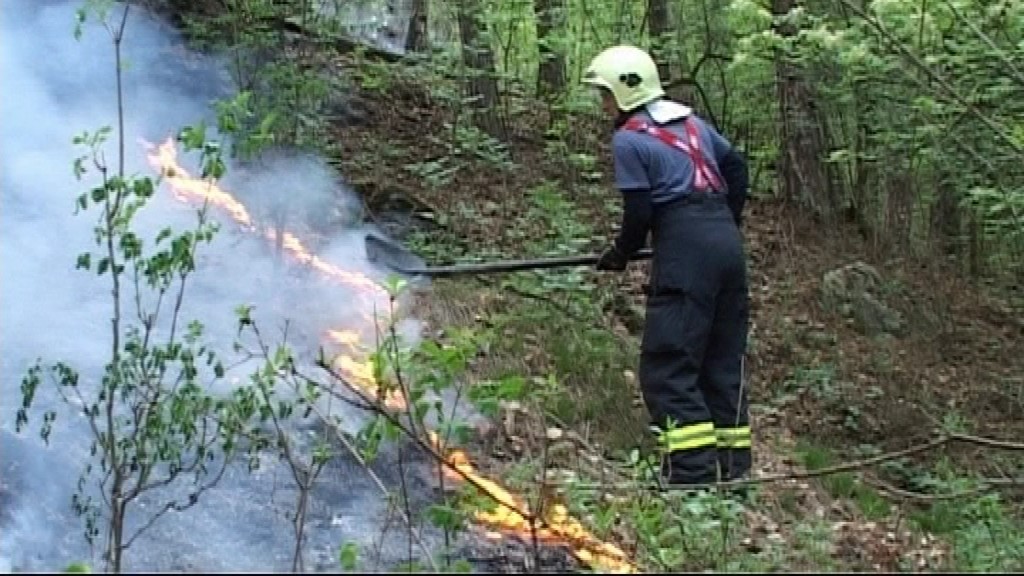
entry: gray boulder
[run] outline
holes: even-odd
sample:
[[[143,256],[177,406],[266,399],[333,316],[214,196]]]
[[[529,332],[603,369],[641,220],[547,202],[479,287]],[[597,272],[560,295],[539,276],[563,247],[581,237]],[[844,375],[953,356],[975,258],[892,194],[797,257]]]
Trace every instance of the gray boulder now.
[[[859,331],[869,336],[878,336],[886,334],[902,336],[906,327],[906,322],[902,314],[885,303],[882,287],[883,283],[880,273],[873,267],[863,262],[858,261],[825,273],[821,286],[821,301],[825,310],[851,320]]]

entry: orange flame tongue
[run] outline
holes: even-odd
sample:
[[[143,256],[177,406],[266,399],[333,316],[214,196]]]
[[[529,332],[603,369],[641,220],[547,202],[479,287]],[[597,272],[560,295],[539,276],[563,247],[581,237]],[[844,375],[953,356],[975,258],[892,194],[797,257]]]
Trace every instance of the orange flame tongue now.
[[[177,150],[173,139],[169,138],[158,146],[147,145],[148,151],[147,158],[152,167],[157,170],[168,183],[175,197],[183,202],[194,201],[201,202],[206,201],[229,214],[233,220],[247,230],[256,231],[256,227],[246,207],[214,182],[193,177],[177,160]],[[281,238],[281,246],[298,262],[311,266],[327,276],[348,285],[359,288],[358,295],[364,299],[372,300],[374,292],[384,290],[365,275],[344,270],[323,260],[310,252],[294,234],[284,231]],[[333,363],[341,372],[366,391],[373,393],[376,389],[372,365],[367,361],[359,361],[350,355],[344,353]],[[337,341],[338,335],[343,334],[341,343],[353,350],[359,339],[357,332],[329,331],[328,338]],[[404,409],[405,403],[400,393],[392,391],[385,400],[385,405],[394,409]],[[277,241],[279,231],[267,228],[264,235],[272,241]]]
[[[545,527],[537,527],[536,531],[531,530],[531,521],[515,510],[530,514],[529,508],[522,498],[514,496],[497,483],[481,476],[476,470],[465,453],[459,450],[452,450],[447,457],[448,462],[462,474],[447,469],[447,477],[457,481],[468,478],[478,487],[485,491],[500,504],[491,511],[479,511],[474,515],[477,521],[500,531],[531,539],[534,533],[539,540],[546,541],[569,542],[576,557],[590,566],[601,571],[615,573],[636,573],[637,569],[628,559],[626,553],[613,544],[602,541],[592,534],[577,520],[570,516],[565,506],[561,504],[553,504],[545,516]],[[436,449],[440,447],[437,435],[431,431],[430,438]],[[501,537],[497,534],[488,533],[489,538]]]
[[[251,231],[257,231],[248,210],[231,195],[220,188],[216,183],[192,177],[177,161],[177,152],[173,139],[169,138],[160,146],[149,146],[148,160],[169,184],[176,198],[182,201],[207,201],[228,213],[240,225]],[[577,558],[596,569],[608,572],[633,573],[637,571],[622,550],[612,544],[601,541],[585,529],[580,522],[570,516],[563,505],[553,505],[546,519],[547,527],[536,529],[537,539],[570,543]],[[530,537],[532,533],[529,520],[513,510],[529,511],[523,500],[513,495],[497,483],[479,475],[464,452],[456,450],[446,456],[450,464],[501,503],[495,510],[477,512],[476,519],[481,523],[503,532]],[[282,231],[281,246],[298,262],[311,266],[327,276],[361,289],[360,296],[372,298],[374,292],[383,289],[367,276],[344,270],[313,255],[293,233]],[[326,336],[329,340],[347,349],[350,354],[341,354],[334,363],[345,376],[368,392],[374,393],[378,388],[371,362],[355,360],[362,339],[355,330],[329,330]],[[385,399],[386,407],[404,411],[406,402],[399,390],[391,390]],[[279,231],[268,229],[264,236],[276,242]],[[461,481],[462,476],[451,470],[446,470],[449,475]],[[439,447],[436,435],[430,432],[435,447]],[[488,537],[501,538],[499,533],[488,533]]]
[[[256,230],[252,219],[247,209],[231,195],[224,191],[215,183],[192,177],[177,161],[177,151],[173,140],[168,138],[164,143],[156,147],[150,147],[148,158],[151,165],[158,169],[171,188],[177,198],[184,201],[191,200],[207,200],[212,204],[228,212],[233,219],[247,229]],[[323,260],[310,252],[294,234],[284,231],[281,239],[283,248],[289,252],[297,261],[311,266],[328,276],[355,286],[373,291],[384,290],[365,275],[344,270]],[[276,241],[278,231],[269,228],[265,234],[270,239]]]

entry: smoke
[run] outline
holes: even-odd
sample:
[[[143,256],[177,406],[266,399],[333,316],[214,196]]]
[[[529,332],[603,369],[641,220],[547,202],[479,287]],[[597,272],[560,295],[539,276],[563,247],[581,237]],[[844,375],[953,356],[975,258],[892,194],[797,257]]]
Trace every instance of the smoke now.
[[[34,360],[68,362],[81,372],[85,385],[94,384],[110,354],[110,277],[74,269],[79,252],[96,252],[93,236],[99,209],[75,215],[75,198],[100,182],[94,169],[80,182],[73,176],[72,161],[87,151],[71,144],[73,136],[108,125],[116,129],[103,149],[108,165],[117,166],[117,107],[114,50],[109,31],[92,18],[83,24],[80,40],[74,38],[76,1],[3,0],[0,4],[0,198],[0,391],[5,399],[0,418],[0,567],[18,570],[61,570],[68,562],[89,560],[78,519],[70,510],[71,493],[89,453],[84,420],[63,409],[47,446],[35,434],[42,410],[61,407],[53,394],[41,392],[32,425],[20,435],[14,435],[15,411],[20,404],[20,380]],[[233,310],[240,304],[254,305],[254,316],[271,342],[278,342],[288,325],[289,343],[306,363],[310,363],[328,328],[355,328],[372,335],[365,314],[387,303],[283,258],[266,238],[238,226],[226,214],[210,209],[222,226],[212,245],[201,248],[198,265],[182,310],[182,321],[201,320],[223,359],[230,361],[237,325]],[[267,508],[275,489],[261,476],[234,469],[218,489],[184,517],[168,516],[157,525],[157,536],[142,539],[128,557],[128,567],[141,570],[264,570],[289,567],[290,524]],[[157,176],[146,160],[144,143],[160,143],[186,125],[213,123],[211,100],[230,94],[229,77],[216,62],[184,53],[173,30],[135,7],[129,14],[123,44],[126,172],[130,175]],[[282,222],[323,260],[376,279],[383,275],[365,261],[359,202],[340,177],[319,158],[282,150],[246,166],[230,165],[221,188],[236,195],[264,225]],[[195,207],[175,199],[164,184],[137,220],[147,246],[165,225],[182,232],[195,224]],[[375,487],[350,479],[348,512],[331,511],[332,502],[320,502],[324,514],[362,514],[352,529],[366,539],[373,535],[359,525],[381,512]],[[327,547],[345,539],[330,522],[311,538]],[[180,159],[193,174],[198,172],[195,158]],[[116,26],[121,11],[118,4],[108,20]],[[333,473],[359,475],[356,469]],[[245,378],[247,365],[235,375]],[[412,322],[406,336],[416,333]]]

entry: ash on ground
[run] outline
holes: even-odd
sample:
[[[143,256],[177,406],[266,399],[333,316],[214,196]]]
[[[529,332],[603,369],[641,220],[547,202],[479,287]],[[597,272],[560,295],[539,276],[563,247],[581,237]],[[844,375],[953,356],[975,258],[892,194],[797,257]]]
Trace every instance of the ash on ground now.
[[[576,573],[584,571],[586,567],[565,547],[548,543],[538,543],[535,547],[532,542],[511,536],[504,536],[500,539],[491,539],[481,535],[477,538],[467,538],[468,542],[463,545],[459,551],[462,558],[469,561],[475,571],[483,573],[513,574],[526,573]]]

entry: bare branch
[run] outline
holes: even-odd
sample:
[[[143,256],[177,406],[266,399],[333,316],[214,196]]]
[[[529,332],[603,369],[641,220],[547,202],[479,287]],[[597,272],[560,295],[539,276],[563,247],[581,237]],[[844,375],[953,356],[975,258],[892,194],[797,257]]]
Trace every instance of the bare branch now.
[[[374,483],[384,495],[390,498],[391,494],[379,477],[371,468],[356,448],[349,440],[343,432],[339,429],[316,406],[312,404],[312,408],[322,420],[326,424],[335,432],[335,436],[363,468]],[[396,507],[396,510],[408,527],[413,538],[427,559],[433,571],[437,572],[438,568],[434,560],[419,534],[413,527],[411,519],[406,514]]]
[[[1014,442],[988,438],[959,433],[952,433],[948,435],[951,440],[966,443],[984,446],[989,448],[1013,451],[1024,451],[1024,443]]]
[[[158,512],[152,515],[146,523],[142,526],[121,546],[121,550],[126,550],[131,546],[135,539],[151,527],[158,519],[171,510],[181,512],[186,510],[197,504],[201,495],[208,490],[216,485],[222,478],[228,466],[229,459],[225,458],[217,475],[210,481],[205,484],[201,485],[193,492],[189,496],[189,500],[185,503],[181,504],[176,501],[167,502]]]
[[[687,485],[685,489],[694,490],[727,489],[736,487],[758,485],[790,480],[815,478],[864,469],[879,464],[934,450],[951,443],[958,442],[974,444],[996,449],[1015,451],[1024,451],[1024,444],[962,434],[948,434],[939,436],[927,442],[904,449],[890,452],[864,459],[852,461],[809,471],[767,475],[755,478],[722,482]],[[586,489],[601,489],[616,488],[623,489],[638,488],[642,486],[634,481],[608,486],[603,486],[596,484],[584,484],[572,483],[573,487]],[[1005,485],[997,481],[991,481],[991,485]]]

